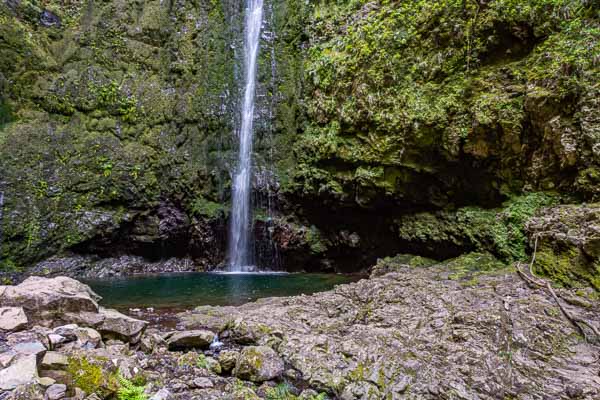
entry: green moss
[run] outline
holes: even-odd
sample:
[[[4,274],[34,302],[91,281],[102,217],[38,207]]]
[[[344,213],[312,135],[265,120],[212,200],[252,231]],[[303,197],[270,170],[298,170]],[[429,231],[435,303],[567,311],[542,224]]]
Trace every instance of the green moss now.
[[[199,216],[206,217],[210,219],[216,219],[225,215],[226,215],[227,209],[226,205],[210,201],[200,197],[195,200],[192,205],[192,211],[193,215]]]
[[[267,388],[265,395],[265,400],[300,400],[301,398],[293,394],[290,387],[285,383],[281,383],[275,386]],[[328,396],[324,393],[320,393],[320,394],[312,396],[308,398],[302,397],[302,399],[307,400],[326,400]]]
[[[400,1],[354,1],[323,2],[312,5],[307,26],[308,46],[304,67],[308,124],[295,145],[298,167],[293,170],[293,188],[304,193],[356,200],[362,206],[369,206],[377,198],[390,198],[403,203],[446,205],[460,201],[465,192],[480,195],[505,195],[522,189],[524,175],[528,174],[524,152],[541,151],[551,165],[552,145],[543,142],[543,128],[537,125],[529,129],[532,118],[536,124],[557,114],[577,120],[578,99],[582,94],[593,97],[599,75],[594,60],[599,51],[597,13],[583,0],[538,0],[526,3],[509,0],[493,0],[482,6],[475,2],[452,0],[430,1]],[[530,177],[540,191],[560,185],[572,186],[571,172],[560,176],[554,164],[540,172],[544,179]],[[487,175],[457,179],[453,169],[459,166],[461,172],[483,173]],[[589,196],[589,190],[581,185],[574,187],[579,193]]]
[[[433,248],[439,244],[443,243],[461,248],[490,252],[504,261],[525,260],[527,256],[527,240],[524,230],[525,223],[539,208],[556,204],[557,200],[555,195],[543,193],[533,193],[525,195],[514,197],[508,201],[499,209],[483,209],[475,207],[469,207],[461,208],[455,211],[444,211],[433,213],[421,213],[405,216],[396,221],[399,237],[403,240],[415,243],[423,243]]]
[[[75,386],[80,388],[87,393],[95,393],[104,398],[118,391],[119,384],[116,372],[107,372],[101,364],[111,361],[98,359],[90,360],[86,358],[70,357],[67,371],[71,377]]]
[[[533,266],[533,271],[537,274],[547,277],[559,284],[566,287],[581,287],[583,282],[587,282],[598,291],[600,291],[600,262],[589,264],[579,250],[575,246],[557,245],[553,247],[543,245],[537,250],[535,262]]]
[[[327,251],[327,244],[321,236],[320,232],[315,226],[311,226],[306,232],[305,239],[309,246],[311,252],[315,254],[319,254],[323,253]]]
[[[449,276],[450,279],[457,280],[469,279],[464,284],[467,286],[472,286],[478,284],[477,276],[481,274],[486,274],[498,271],[506,270],[507,265],[488,253],[477,253],[475,252],[462,255],[456,258],[444,262],[445,267],[452,272]]]
[[[0,131],[4,129],[4,126],[13,121],[14,117],[13,117],[11,108],[7,101],[5,101],[0,95]]]

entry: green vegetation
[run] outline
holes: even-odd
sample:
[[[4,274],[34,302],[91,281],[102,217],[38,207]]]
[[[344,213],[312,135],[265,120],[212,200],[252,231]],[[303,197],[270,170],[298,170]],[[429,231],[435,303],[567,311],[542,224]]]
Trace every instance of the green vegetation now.
[[[96,360],[89,360],[85,358],[70,357],[67,371],[73,380],[74,386],[78,387],[87,393],[95,393],[99,395],[103,398],[117,391],[119,386],[119,380],[117,374],[113,372],[107,373],[100,364],[111,361],[98,359]],[[128,400],[142,400],[133,398]],[[119,400],[126,400],[125,398]]]
[[[205,217],[211,219],[216,219],[221,217],[225,215],[228,210],[224,204],[217,203],[200,197],[196,199],[193,203],[191,207],[192,213],[193,215]]]
[[[117,392],[117,400],[147,400],[148,396],[144,392],[145,387],[137,385],[130,381],[120,376],[119,377],[119,384],[120,386]]]
[[[582,160],[557,163],[556,158],[564,157],[552,143],[558,140],[544,136],[545,126],[558,115],[565,127],[576,126],[582,118],[580,100],[597,97],[599,36],[598,13],[591,3],[581,0],[539,0],[528,2],[497,0],[485,2],[455,0],[423,1],[375,0],[321,1],[313,5],[308,31],[310,42],[305,63],[305,77],[309,94],[307,98],[308,126],[296,143],[295,152],[299,165],[294,171],[294,191],[346,200],[355,199],[363,207],[383,197],[418,204],[449,205],[468,195],[463,201],[480,202],[492,193],[508,195],[518,192],[526,181],[539,190],[548,190],[560,185],[572,188],[574,176],[570,167],[586,168]],[[535,151],[535,160],[545,164],[543,170],[527,169],[531,162],[524,154]],[[585,196],[593,196],[593,185],[575,185],[574,190]],[[457,171],[476,174],[457,179]]]
[[[537,274],[550,278],[559,285],[567,287],[581,287],[583,282],[588,282],[595,290],[600,291],[600,260],[590,262],[575,246],[562,245],[557,245],[553,246],[543,245],[538,250],[536,254],[536,260],[533,266],[533,271]]]
[[[6,124],[7,124],[13,120],[12,112],[9,104],[0,96],[0,130],[2,130]]]
[[[298,400],[301,398],[291,393],[290,388],[287,384],[281,383],[274,387],[268,388],[266,391],[266,400]],[[317,394],[319,395],[309,397],[305,400],[325,400],[329,397],[324,393]]]
[[[408,215],[396,220],[399,239],[415,243],[422,243],[433,250],[439,244],[453,245],[457,247],[490,252],[505,262],[527,259],[527,240],[524,230],[525,223],[539,208],[552,205],[557,203],[557,196],[544,193],[532,193],[526,195],[515,197],[505,203],[502,208],[489,210],[473,207],[461,208],[455,211],[443,211],[432,213],[421,213]]]

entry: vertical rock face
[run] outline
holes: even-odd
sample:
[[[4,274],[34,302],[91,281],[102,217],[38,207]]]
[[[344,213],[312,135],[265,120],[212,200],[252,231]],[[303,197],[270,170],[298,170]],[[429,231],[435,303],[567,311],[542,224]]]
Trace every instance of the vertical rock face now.
[[[509,0],[471,2],[351,1],[326,2],[266,1],[258,75],[253,186],[257,205],[280,213],[256,212],[255,235],[268,244],[256,246],[270,259],[281,257],[284,266],[313,269],[336,269],[345,264],[370,265],[378,255],[392,255],[400,247],[425,254],[432,245],[419,239],[398,242],[398,234],[414,239],[418,232],[398,232],[398,221],[417,212],[472,206],[490,208],[523,191],[556,191],[575,195],[575,199],[595,200],[600,194],[600,142],[597,10],[586,0],[559,2],[547,0],[525,5]],[[140,4],[117,1],[61,3],[23,0],[0,2],[0,193],[4,194],[0,251],[2,269],[12,269],[66,250],[96,254],[132,253],[155,259],[168,256],[193,256],[204,266],[214,266],[223,260],[232,165],[237,151],[233,131],[238,117],[242,58],[243,2],[230,0],[185,2],[151,0]],[[438,243],[446,256],[477,247],[463,237]]]

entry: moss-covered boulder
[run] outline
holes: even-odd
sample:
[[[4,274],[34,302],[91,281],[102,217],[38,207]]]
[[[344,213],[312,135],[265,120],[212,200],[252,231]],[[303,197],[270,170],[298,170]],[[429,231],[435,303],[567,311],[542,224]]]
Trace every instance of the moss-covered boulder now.
[[[274,379],[278,377],[283,373],[284,367],[283,361],[275,351],[269,347],[263,346],[250,346],[243,349],[238,357],[235,367],[233,371],[233,375],[241,379],[249,380],[255,382],[260,382]]]
[[[592,285],[596,290],[600,290],[600,204],[595,203],[587,205],[566,205],[542,209],[537,216],[528,221],[526,228],[531,246],[536,248],[535,259],[532,271],[548,277],[565,286],[580,286],[583,281]]]

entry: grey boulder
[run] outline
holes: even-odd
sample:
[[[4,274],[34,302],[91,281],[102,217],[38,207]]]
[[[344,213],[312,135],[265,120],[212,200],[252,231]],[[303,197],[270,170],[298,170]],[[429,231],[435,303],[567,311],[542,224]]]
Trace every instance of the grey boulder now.
[[[0,331],[17,331],[22,329],[26,327],[28,320],[23,308],[21,307],[0,307]]]
[[[21,385],[25,385],[37,383],[39,378],[37,370],[37,360],[36,355],[32,354],[32,355],[21,356],[15,360],[6,368],[0,370],[0,390],[12,390]]]
[[[104,318],[98,329],[104,338],[108,338],[120,340],[134,344],[139,342],[148,324],[147,322],[129,317],[115,310],[111,309],[100,308],[100,313]]]
[[[250,346],[243,349],[239,356],[234,370],[233,375],[241,379],[248,380],[255,382],[261,382],[273,379],[281,376],[284,370],[284,365],[283,361],[275,351],[269,347],[265,346]]]
[[[215,336],[213,332],[205,330],[192,330],[188,331],[176,332],[165,336],[169,350],[187,349],[192,348],[208,349]]]
[[[46,390],[45,397],[46,400],[58,400],[62,399],[66,396],[67,386],[64,384],[53,384]]]

